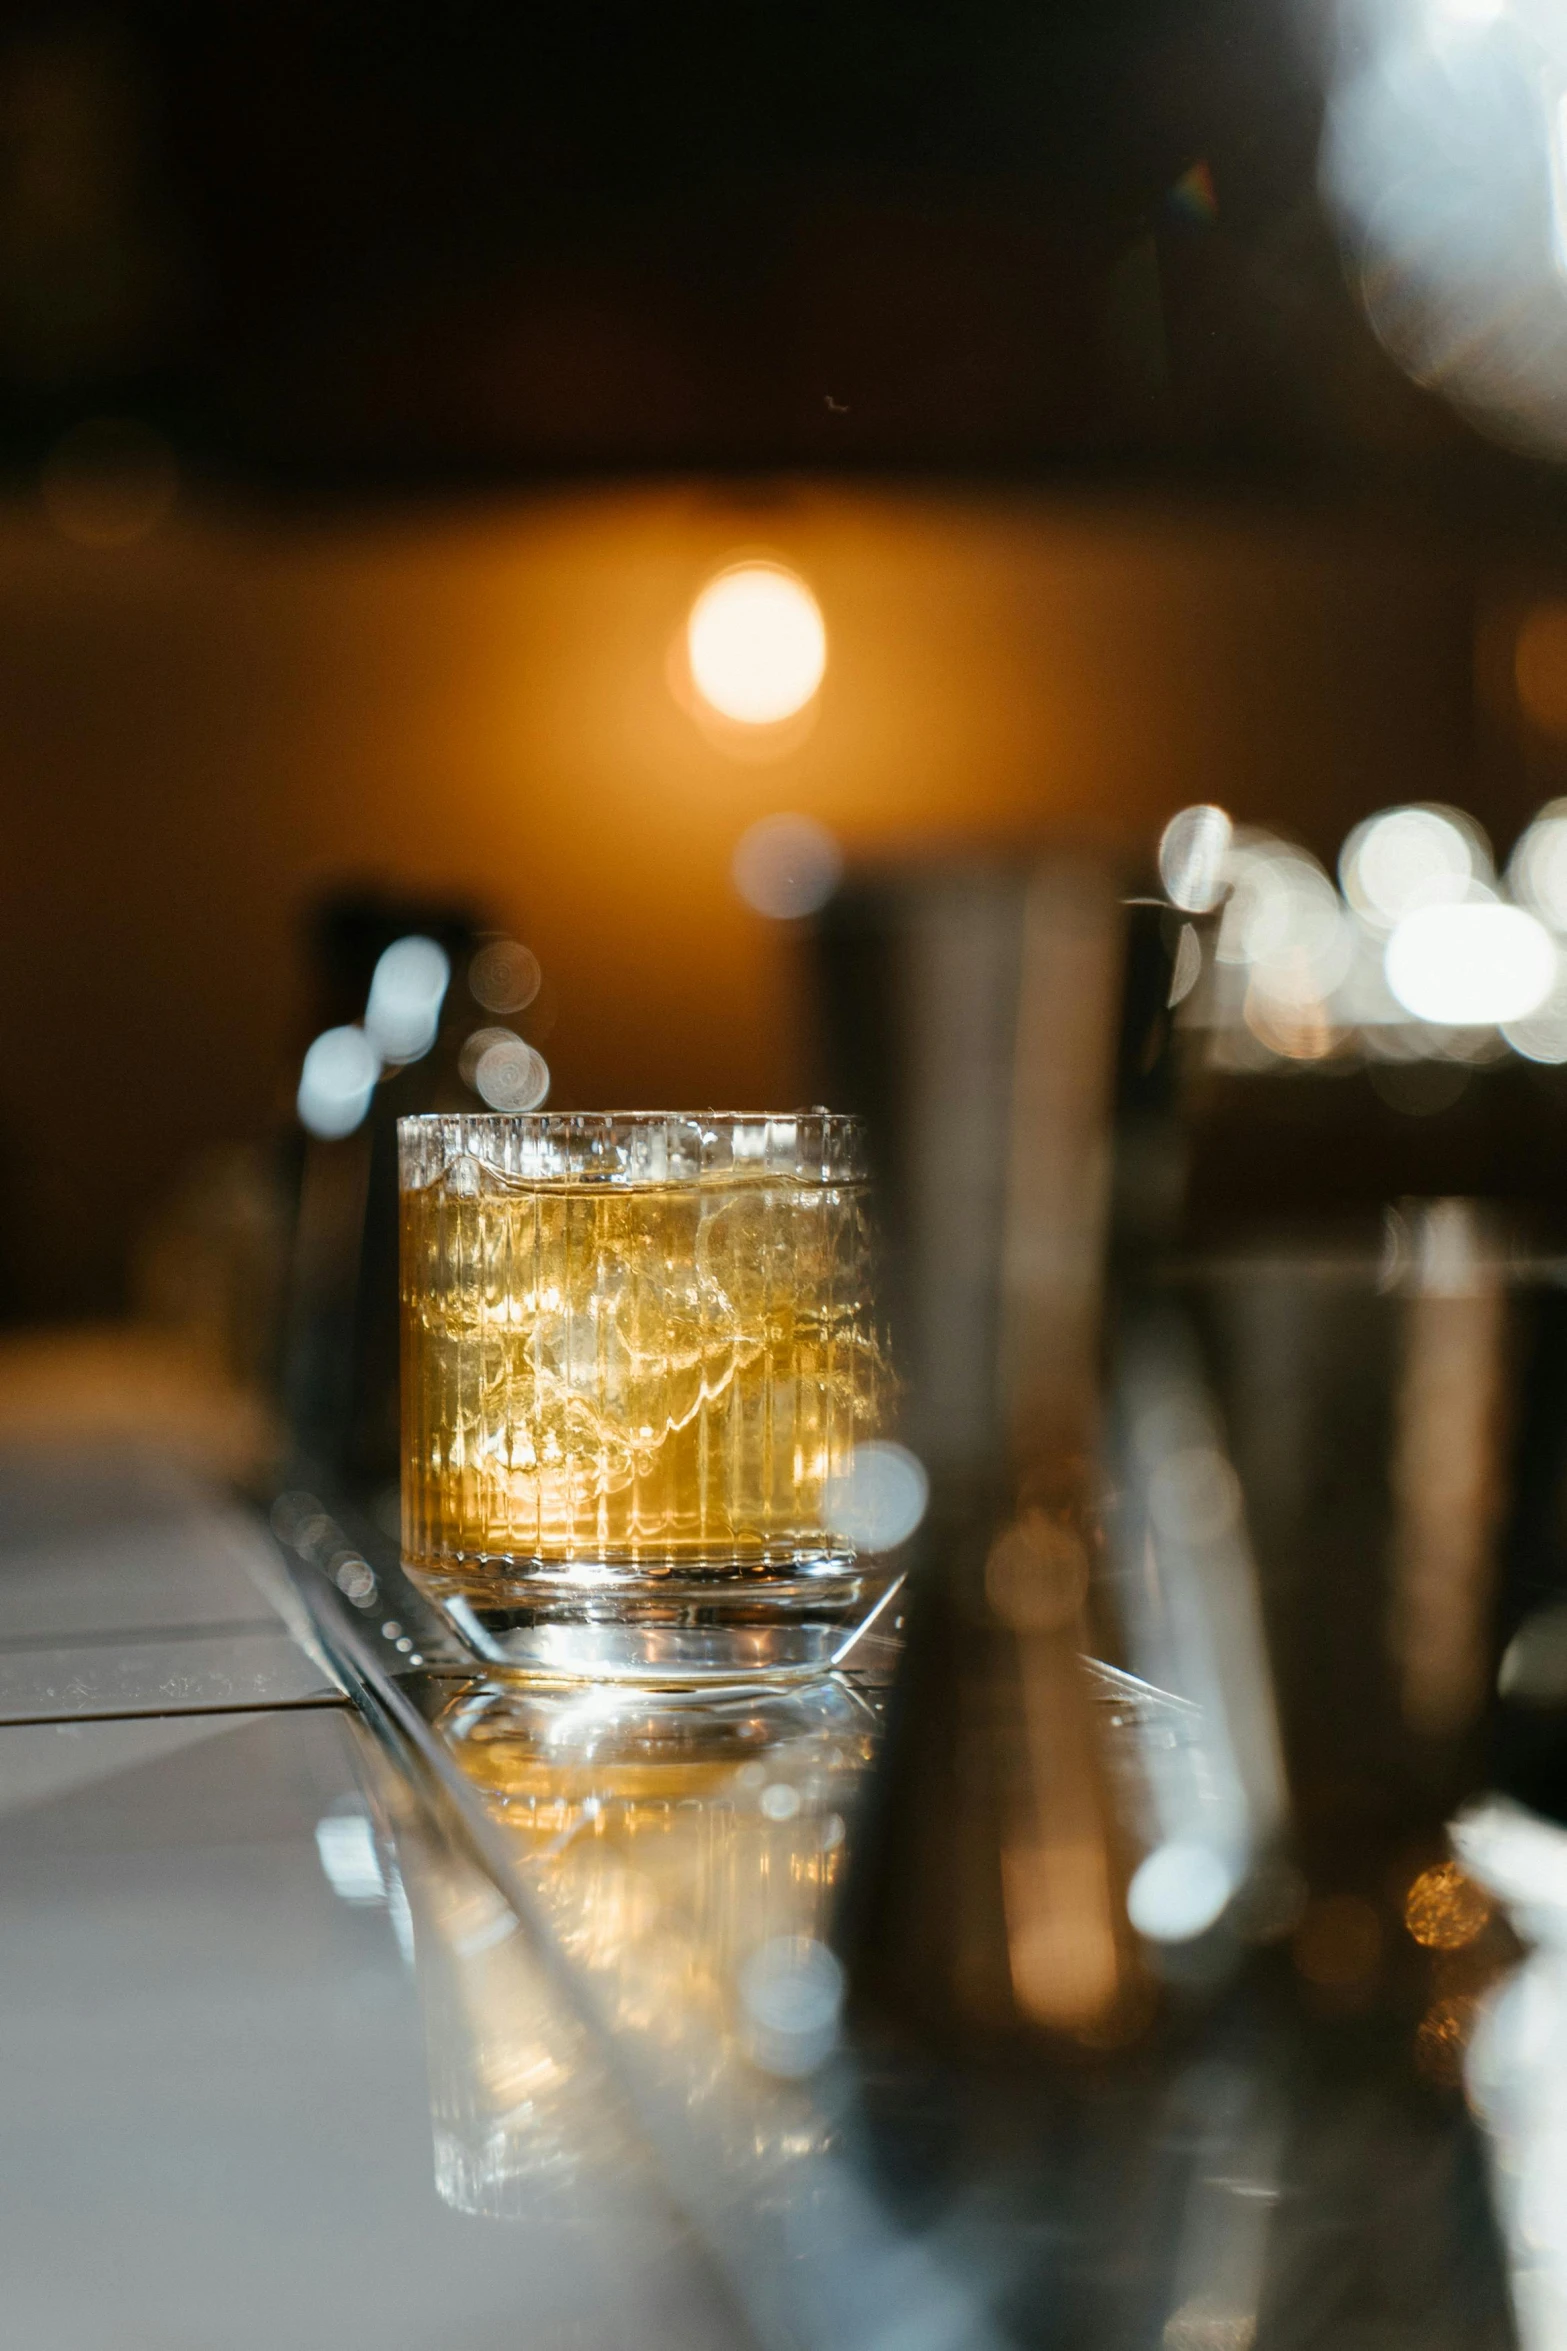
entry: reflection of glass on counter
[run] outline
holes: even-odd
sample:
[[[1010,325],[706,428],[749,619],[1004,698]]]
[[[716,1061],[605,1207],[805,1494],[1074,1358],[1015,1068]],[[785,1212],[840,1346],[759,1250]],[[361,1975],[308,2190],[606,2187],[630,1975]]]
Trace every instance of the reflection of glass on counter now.
[[[397,1865],[407,1898],[425,2034],[436,2188],[448,2206],[479,2218],[583,2223],[601,2217],[603,2196],[624,2184],[636,2160],[613,2093],[579,2021],[556,1992],[522,1925],[495,1886],[410,1804],[402,1804],[394,1824]]]
[[[691,1697],[613,1689],[490,1690],[458,1701],[437,1726],[517,1850],[517,1863],[564,1949],[588,1971],[615,2024],[683,2051],[700,2076],[711,2077],[738,2053],[778,2078],[813,2071],[835,2042],[841,1978],[827,1943],[828,1916],[843,1863],[846,1815],[871,1747],[874,1718],[846,1684],[832,1679],[797,1690]]]

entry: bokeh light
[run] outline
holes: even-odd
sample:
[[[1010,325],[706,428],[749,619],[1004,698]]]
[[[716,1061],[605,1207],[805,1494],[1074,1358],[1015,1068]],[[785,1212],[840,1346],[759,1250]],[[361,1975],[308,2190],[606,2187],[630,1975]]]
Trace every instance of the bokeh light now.
[[[548,1067],[539,1051],[514,1036],[505,1036],[489,1044],[477,1058],[472,1082],[475,1090],[492,1110],[521,1114],[539,1108],[547,1098],[551,1081]]]
[[[1414,2052],[1416,2068],[1431,2082],[1445,2088],[1456,2087],[1461,2080],[1465,2046],[1473,2030],[1478,2012],[1478,2003],[1471,1994],[1444,1995],[1431,2003],[1416,2029]]]
[[[830,1531],[869,1554],[890,1551],[910,1538],[924,1518],[929,1500],[929,1480],[921,1461],[905,1447],[891,1441],[871,1441],[856,1447],[846,1467],[826,1480],[823,1501],[823,1519]]]
[[[1447,1861],[1421,1871],[1408,1888],[1404,1903],[1404,1923],[1414,1940],[1428,1949],[1450,1951],[1465,1948],[1478,1937],[1490,1921],[1493,1907],[1484,1892],[1468,1878],[1455,1862]]]
[[[1508,884],[1513,896],[1554,929],[1567,932],[1567,800],[1555,800],[1544,805],[1519,840],[1508,866]]]
[[[1340,853],[1340,876],[1346,898],[1363,920],[1375,928],[1391,932],[1403,918],[1422,906],[1462,902],[1471,895],[1475,884],[1489,884],[1491,869],[1488,846],[1470,820],[1451,810],[1427,804],[1383,810],[1354,828]]]
[[[1132,1876],[1127,1895],[1127,1915],[1137,1932],[1152,1941],[1174,1944],[1190,1941],[1216,1924],[1236,1891],[1237,1875],[1228,1857],[1210,1845],[1194,1839],[1172,1839],[1152,1849]]]
[[[463,1083],[475,1091],[479,1062],[492,1046],[522,1043],[515,1031],[502,1025],[487,1025],[473,1030],[464,1041],[458,1054],[458,1071]]]
[[[781,813],[758,821],[743,834],[733,854],[731,872],[738,895],[757,912],[775,920],[799,919],[819,911],[835,893],[844,872],[843,851],[828,828],[809,816]]]
[[[1557,976],[1551,991],[1537,1008],[1518,1019],[1501,1023],[1501,1033],[1506,1042],[1520,1057],[1545,1066],[1567,1065],[1567,969],[1559,955]]]
[[[433,939],[410,935],[389,946],[379,958],[372,979],[364,1024],[366,1034],[384,1061],[402,1063],[417,1059],[429,1050],[437,1032],[441,1006],[450,977],[450,963],[444,951]]]
[[[1165,827],[1159,844],[1158,861],[1161,880],[1171,903],[1187,912],[1204,913],[1219,905],[1227,884],[1227,864],[1234,828],[1227,812],[1213,804],[1200,804],[1180,810]]]
[[[800,2079],[819,2068],[837,2042],[845,1985],[840,1964],[826,1945],[810,1935],[788,1935],[771,1938],[748,1956],[738,1971],[739,2010],[747,2053],[756,2066],[780,2079]]]
[[[1559,1705],[1567,1700],[1567,1603],[1558,1602],[1532,1611],[1515,1632],[1503,1655],[1497,1677],[1498,1692],[1510,1702],[1531,1705]]]
[[[1388,984],[1396,1000],[1417,1019],[1456,1027],[1497,1025],[1520,1021],[1546,1001],[1557,979],[1558,955],[1549,933],[1534,916],[1519,907],[1482,903],[1424,905],[1403,918],[1388,943],[1385,965]]]
[[[723,717],[746,725],[774,725],[803,709],[819,690],[826,669],[827,643],[824,621],[812,592],[798,576],[778,564],[751,562],[722,571],[698,596],[687,623],[687,649],[692,679],[706,702]]]
[[[302,1125],[312,1134],[323,1139],[336,1139],[351,1133],[362,1123],[380,1072],[380,1058],[365,1032],[356,1026],[342,1026],[328,1030],[316,1038],[305,1054],[297,1095],[297,1111]]]
[[[515,1014],[527,1008],[538,997],[543,977],[538,958],[528,947],[509,939],[496,939],[484,944],[471,959],[468,974],[469,991],[483,1009],[499,1014]]]
[[[1322,151],[1322,179],[1373,327],[1399,364],[1504,441],[1547,453],[1567,448],[1567,223],[1563,208],[1562,94],[1567,75],[1567,19],[1554,0],[1436,0],[1436,4],[1389,6],[1386,0],[1349,0],[1340,20],[1341,68],[1330,101]]]
[[[1296,1010],[1321,1003],[1347,974],[1355,951],[1352,931],[1336,889],[1319,864],[1304,850],[1266,834],[1238,832],[1227,863],[1232,885],[1218,931],[1216,953],[1220,962],[1247,966],[1251,988],[1262,1002],[1279,1009]]]

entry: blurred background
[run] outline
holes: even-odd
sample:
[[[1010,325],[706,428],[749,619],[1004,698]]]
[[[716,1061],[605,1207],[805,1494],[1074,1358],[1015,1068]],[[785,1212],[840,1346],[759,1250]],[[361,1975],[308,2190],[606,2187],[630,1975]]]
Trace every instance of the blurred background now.
[[[902,1667],[875,1657],[886,1730],[843,1907],[815,1845],[808,1936],[831,1936],[887,2177],[916,2179],[915,2097],[884,2051],[965,2051],[977,2146],[1078,2114],[1166,2228],[1072,2160],[1008,2211],[1055,2210],[1112,2299],[1165,2261],[1144,2331],[1088,2321],[1058,2337],[1240,2351],[1252,2342],[1504,2344],[1501,2238],[1525,2342],[1567,2346],[1567,32],[1558,0],[807,0],[792,6],[288,5],[221,11],[113,0],[6,12],[0,60],[0,1485],[76,1492],[43,1441],[97,1464],[148,1442],[292,1501],[272,1528],[337,1602],[380,1616],[397,1584],[394,1122],[401,1111],[834,1106],[868,1115],[901,1407],[886,1445],[918,1499],[874,1545],[913,1562]],[[449,1734],[530,1779],[545,1730],[486,1705]],[[395,1675],[437,1653],[402,1597],[380,1626]],[[1033,2051],[1013,2125],[988,2065],[1000,2045]]]
[[[1142,874],[1168,815],[1196,800],[1296,836],[1329,864],[1355,820],[1394,801],[1460,802],[1502,857],[1567,771],[1567,608],[1561,476],[1524,432],[1477,430],[1367,318],[1347,202],[1322,186],[1331,101],[1378,28],[1315,8],[1162,0],[1078,8],[867,4],[848,10],[275,9],[219,19],[158,5],[12,12],[0,48],[0,715],[7,831],[0,871],[0,1309],[11,1323],[97,1319],[145,1292],[147,1237],[196,1162],[287,1128],[304,1045],[328,1017],[357,1020],[364,997],[327,1007],[312,924],[343,893],[467,916],[528,945],[545,979],[527,1039],[548,1056],[552,1105],[805,1100],[825,1083],[799,936],[735,888],[734,850],[758,819],[796,813],[826,827],[848,862],[1070,845]],[[724,724],[678,674],[692,601],[717,571],[756,554],[806,581],[826,629],[826,674],[798,724]],[[1478,6],[1453,18],[1471,43],[1496,31]]]

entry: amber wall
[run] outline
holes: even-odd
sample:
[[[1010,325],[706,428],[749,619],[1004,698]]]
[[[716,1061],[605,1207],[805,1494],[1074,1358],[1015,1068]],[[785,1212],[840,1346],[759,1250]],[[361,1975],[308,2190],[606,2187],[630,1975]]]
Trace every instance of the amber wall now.
[[[0,523],[0,986],[0,1148],[12,1313],[79,1313],[115,1302],[128,1235],[181,1163],[210,1139],[255,1135],[286,1114],[301,1036],[298,916],[319,884],[355,874],[474,898],[537,948],[559,1008],[546,1049],[567,1104],[795,1101],[811,1081],[792,939],[738,902],[727,875],[736,837],[762,813],[804,809],[832,824],[852,854],[1066,839],[1136,857],[1173,806],[1203,796],[1332,847],[1353,817],[1394,797],[1473,797],[1472,590],[1461,564],[1395,533],[1276,515],[1138,510],[1042,497],[805,489],[754,497],[721,487],[621,488],[371,520],[301,522],[187,512],[138,545],[94,550],[63,542],[28,510]],[[702,730],[671,688],[669,656],[691,597],[713,567],[749,547],[773,551],[810,579],[828,622],[831,664],[814,722],[772,758],[743,758]]]

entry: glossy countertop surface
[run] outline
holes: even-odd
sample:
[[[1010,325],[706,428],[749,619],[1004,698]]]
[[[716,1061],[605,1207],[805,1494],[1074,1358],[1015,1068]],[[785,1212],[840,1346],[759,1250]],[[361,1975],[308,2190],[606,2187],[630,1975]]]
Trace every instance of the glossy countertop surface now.
[[[754,2339],[782,2351],[1133,2351],[1500,2351],[1514,2335],[1481,2138],[1456,2076],[1420,2071],[1431,1972],[1416,1947],[1384,2006],[1356,2014],[1306,1999],[1286,1931],[1174,1951],[1162,1988],[1134,1953],[1125,1979],[1140,2000],[1107,2038],[929,2029],[881,2010],[851,1970],[886,1958],[894,1911],[865,1939],[862,1886],[912,1754],[950,1729],[900,1684],[890,1739],[877,1672],[712,1696],[494,1679],[454,1656],[389,1550],[305,1493],[281,1497],[272,1522],[320,1638],[371,1717],[412,1752],[523,1928],[535,1968],[526,1995],[495,1981],[477,1956],[485,1929],[405,1861],[424,1989],[459,2026],[446,2088],[471,2195],[502,2200],[548,2147],[592,2147],[608,2107],[645,2149],[724,2277]],[[1197,1709],[1072,1655],[1046,1694],[1065,1715],[1085,1680],[1131,1782],[1158,1756],[1204,1764]],[[990,1872],[1040,1868],[1040,1848],[973,1848],[905,1811],[934,1906],[971,1926]],[[536,2062],[542,2038],[575,2057],[534,2071],[540,2095],[508,2112],[491,2086]],[[1058,1967],[1078,1965],[1065,1890],[1045,1905]]]
[[[318,1704],[340,1696],[336,1680],[290,1633],[265,1585],[271,1551],[253,1515],[211,1491],[170,1455],[133,1445],[85,1448],[61,1443],[0,1447],[0,1723]]]
[[[485,2061],[450,2010],[437,1928],[467,1917],[490,1979],[526,2010],[530,1981],[511,1918],[482,1873],[422,1812],[323,1664],[286,1629],[267,1590],[267,1540],[258,1523],[163,1460],[130,1452],[108,1461],[57,1454],[0,1460],[0,1845],[0,2252],[7,2339],[40,2351],[276,2351],[277,2345],[499,2351],[505,2346],[725,2348],[749,2338],[635,2136],[602,2119],[578,2146],[553,2149],[494,2212],[437,2171]],[[529,2108],[527,2052],[515,2077],[489,2070],[504,2113]]]
[[[0,2264],[8,2322],[32,2350],[243,2351],[276,2344],[535,2351],[1032,2351],[1250,2351],[1497,2351],[1513,2338],[1479,2138],[1458,2095],[1412,2079],[1406,2037],[1303,2017],[1267,1954],[1201,1997],[1172,1986],[1163,2027],[1110,2052],[920,2046],[865,2026],[841,1962],[843,1910],[885,1748],[877,1674],[711,1698],[489,1679],[422,1607],[387,1545],[301,1492],[263,1518],[152,1456],[82,1459],[31,1452],[0,1473],[0,2005]]]

